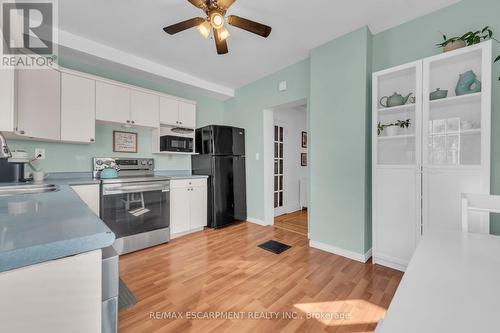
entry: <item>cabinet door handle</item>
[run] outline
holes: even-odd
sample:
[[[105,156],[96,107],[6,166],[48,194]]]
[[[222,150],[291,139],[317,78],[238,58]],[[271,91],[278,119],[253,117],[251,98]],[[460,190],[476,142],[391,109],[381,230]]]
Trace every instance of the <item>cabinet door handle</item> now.
[[[125,121],[128,123],[130,123],[130,120]]]
[[[95,140],[96,139],[92,138],[91,137],[90,142],[95,142]]]
[[[135,124],[135,121],[131,121],[132,124]]]
[[[22,135],[26,134],[25,133],[25,131],[22,130],[18,132],[21,134]]]

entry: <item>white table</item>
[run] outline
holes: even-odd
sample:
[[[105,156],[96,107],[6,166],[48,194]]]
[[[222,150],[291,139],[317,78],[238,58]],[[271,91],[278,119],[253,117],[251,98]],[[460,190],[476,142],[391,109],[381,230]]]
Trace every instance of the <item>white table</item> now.
[[[377,331],[381,333],[452,333],[485,333],[500,332],[500,237],[487,235],[435,230],[428,230],[418,246],[385,317]]]

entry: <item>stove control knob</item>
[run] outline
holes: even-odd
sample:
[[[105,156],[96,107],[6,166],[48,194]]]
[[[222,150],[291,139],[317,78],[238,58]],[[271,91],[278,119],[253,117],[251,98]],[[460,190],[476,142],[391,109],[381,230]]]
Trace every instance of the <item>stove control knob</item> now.
[[[101,160],[97,160],[96,163],[97,165],[101,166],[103,163],[103,161]]]
[[[147,161],[145,160],[144,160],[140,163],[143,165],[147,165]]]
[[[153,165],[153,161],[149,161],[148,163],[149,165]]]

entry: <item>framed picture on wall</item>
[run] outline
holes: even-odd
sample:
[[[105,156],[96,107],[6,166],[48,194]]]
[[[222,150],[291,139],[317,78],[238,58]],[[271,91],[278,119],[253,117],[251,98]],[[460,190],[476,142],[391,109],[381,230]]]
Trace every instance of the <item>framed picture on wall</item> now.
[[[113,131],[113,152],[132,153],[138,153],[138,134],[133,132]]]
[[[302,144],[302,148],[307,148],[308,140],[307,136],[307,132],[304,132],[303,130],[302,134],[302,138],[301,142]]]
[[[301,166],[307,166],[307,153],[301,153]]]

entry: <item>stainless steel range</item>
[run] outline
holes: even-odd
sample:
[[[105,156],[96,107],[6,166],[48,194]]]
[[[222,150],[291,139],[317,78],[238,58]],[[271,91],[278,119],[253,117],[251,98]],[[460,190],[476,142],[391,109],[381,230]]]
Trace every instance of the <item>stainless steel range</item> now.
[[[113,246],[120,255],[168,242],[170,238],[170,182],[168,177],[154,177],[154,160],[137,158],[93,158],[94,178],[100,178],[101,171],[107,168],[115,168],[118,172],[119,178],[101,180],[101,194],[100,217],[117,237]]]

